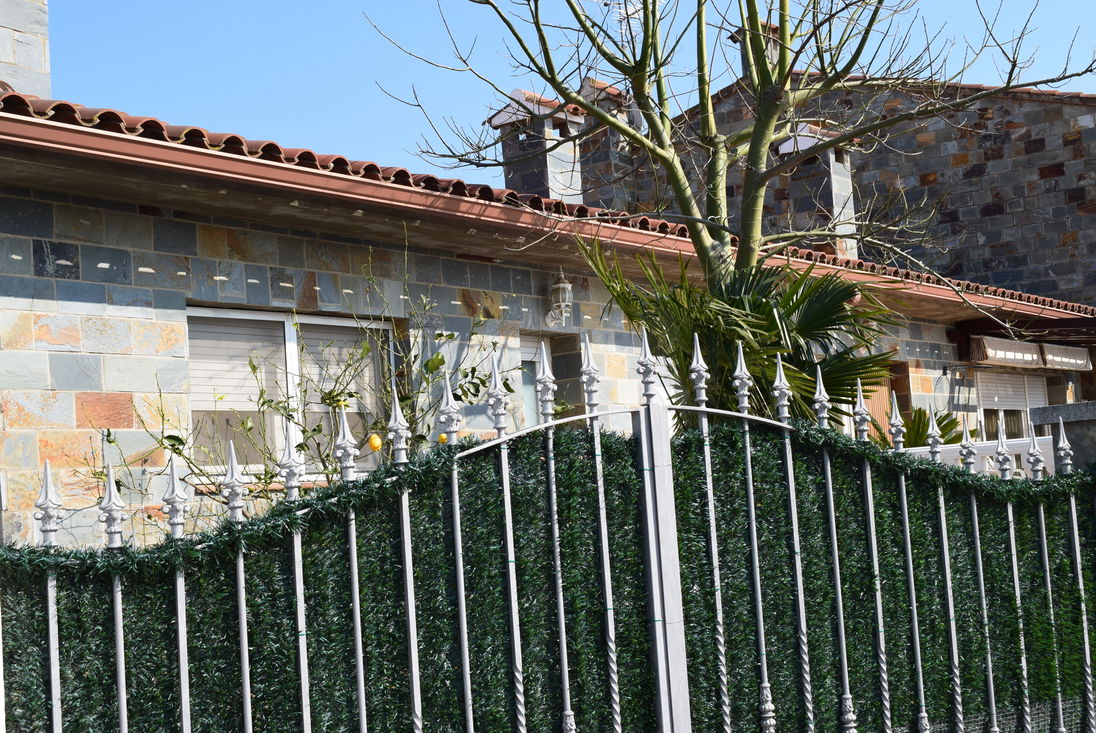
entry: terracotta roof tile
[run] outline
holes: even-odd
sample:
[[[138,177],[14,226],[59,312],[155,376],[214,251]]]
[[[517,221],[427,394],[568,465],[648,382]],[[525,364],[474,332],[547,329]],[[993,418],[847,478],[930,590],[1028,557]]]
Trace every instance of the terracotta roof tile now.
[[[284,165],[326,171],[332,174],[383,182],[437,192],[441,195],[464,197],[545,212],[564,217],[594,218],[617,225],[686,239],[689,233],[684,225],[644,215],[630,215],[625,212],[604,210],[477,184],[470,184],[460,179],[441,179],[429,174],[414,175],[402,167],[382,167],[371,161],[353,161],[338,155],[320,155],[309,149],[284,148],[272,141],[251,140],[235,134],[209,132],[200,127],[169,125],[156,118],[133,116],[108,108],[95,108],[6,91],[0,83],[0,112],[15,115],[204,149],[222,154],[256,158]],[[793,247],[786,254],[800,260],[911,281],[958,288],[964,292],[985,295],[1088,315],[1096,315],[1095,307],[960,280],[946,280],[937,276]]]

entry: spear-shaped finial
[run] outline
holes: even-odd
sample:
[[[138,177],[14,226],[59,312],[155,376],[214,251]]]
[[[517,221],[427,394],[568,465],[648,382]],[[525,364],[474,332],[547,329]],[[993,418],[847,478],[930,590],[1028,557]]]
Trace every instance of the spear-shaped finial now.
[[[42,544],[49,546],[56,545],[56,534],[59,530],[62,505],[53,481],[49,459],[44,462],[41,492],[35,503],[36,510],[33,517],[40,522],[40,531],[42,535]]]
[[[356,441],[351,432],[345,405],[341,404],[337,407],[336,418],[337,431],[333,445],[333,455],[340,470],[341,480],[346,481],[353,481],[356,474],[355,462],[359,454]]]
[[[820,364],[816,364],[816,389],[813,398],[812,404],[820,427],[828,427],[829,423],[829,413],[832,406],[828,393],[826,392],[822,376],[822,372]]]
[[[1045,466],[1045,460],[1041,449],[1038,444],[1033,425],[1029,421],[1030,436],[1030,442],[1027,454],[1030,473],[1032,479],[1037,480],[1044,478]]]
[[[1001,479],[1009,479],[1013,468],[1013,460],[1011,455],[1005,442],[1003,430],[999,430],[997,445],[995,452],[997,468]]]
[[[861,380],[857,378],[856,387],[856,401],[854,405],[853,414],[855,434],[858,441],[866,441],[868,436],[870,422],[871,418],[866,403]]]
[[[586,412],[594,412],[598,404],[598,387],[601,379],[594,363],[589,331],[583,333],[582,362],[580,372],[580,380],[582,384],[585,397]]]
[[[1058,420],[1059,432],[1059,438],[1056,451],[1060,473],[1067,474],[1072,473],[1073,467],[1073,451],[1067,438],[1063,420],[1060,416]]]
[[[447,369],[443,371],[441,403],[438,412],[438,421],[447,443],[453,444],[457,440],[460,427],[463,422],[463,417],[454,397],[450,382],[450,375]]]
[[[539,412],[543,423],[551,420],[554,414],[555,398],[557,387],[550,363],[551,357],[548,348],[547,341],[542,339],[539,346],[539,357],[537,361],[535,380],[535,387],[539,405]]]
[[[964,415],[962,421],[962,436],[959,451],[961,462],[965,469],[970,473],[974,473],[975,457],[976,451],[970,434],[966,416]]]
[[[226,470],[221,483],[221,495],[226,499],[229,512],[229,520],[238,522],[244,519],[243,511],[245,507],[244,498],[248,492],[246,485],[246,478],[238,463],[233,440],[229,439],[227,445],[227,461]]]
[[[943,443],[942,434],[935,414],[935,410],[931,406],[928,408],[929,418],[929,424],[926,435],[926,440],[929,450],[930,461],[937,462],[941,462],[941,447]]]
[[[690,378],[693,384],[696,405],[703,407],[707,404],[706,386],[710,378],[710,372],[702,354],[698,334],[694,333],[693,338],[693,357],[689,371]]]
[[[637,362],[637,372],[640,376],[643,389],[644,404],[650,405],[656,393],[655,386],[657,363],[654,358],[650,348],[647,330],[645,326],[641,328],[641,349],[639,358]]]
[[[738,403],[738,412],[748,415],[749,409],[749,395],[753,385],[753,380],[746,366],[742,343],[738,341],[737,346],[736,364],[735,369],[732,375],[732,387],[735,391]]]
[[[500,438],[506,435],[507,420],[508,414],[507,393],[502,379],[497,351],[492,356],[492,371],[487,392],[487,400],[488,412],[491,417],[497,434]]]
[[[892,444],[894,451],[902,451],[904,447],[904,437],[906,433],[906,429],[898,405],[896,393],[891,390],[891,405],[889,419],[889,433],[891,437]]]
[[[777,419],[782,422],[787,422],[790,418],[789,408],[791,393],[790,385],[785,375],[781,356],[778,352],[776,356],[776,372],[774,382],[772,388],[772,392],[777,410]]]
[[[304,462],[301,457],[296,441],[296,429],[290,420],[286,418],[284,428],[284,446],[278,464],[278,475],[282,479],[285,492],[285,501],[297,501],[300,496],[300,486],[304,471]]]
[[[392,445],[394,463],[403,464],[408,462],[408,455],[411,433],[408,422],[403,414],[400,403],[394,374],[391,380],[391,400],[392,404],[387,436]]]
[[[176,464],[176,457],[173,452],[169,457],[168,474],[168,483],[166,491],[163,497],[164,504],[162,508],[168,517],[168,523],[173,537],[178,538],[183,535],[184,517],[189,510],[187,506],[187,493],[185,487],[178,474]]]
[[[123,546],[122,537],[125,505],[119,494],[112,465],[108,463],[106,467],[106,475],[104,485],[104,492],[100,507],[99,521],[105,524],[106,545],[109,548],[119,548]]]

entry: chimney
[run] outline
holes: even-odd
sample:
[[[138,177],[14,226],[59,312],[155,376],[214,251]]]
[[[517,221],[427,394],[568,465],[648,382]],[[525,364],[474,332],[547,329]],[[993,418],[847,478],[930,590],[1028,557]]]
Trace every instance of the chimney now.
[[[761,22],[761,31],[765,38],[765,53],[770,65],[775,67],[779,57],[779,26],[768,23]],[[741,67],[740,78],[749,79],[748,65],[749,59],[748,51],[749,45],[746,41],[749,34],[748,28],[740,27],[730,34],[729,39],[740,47],[741,61]]]
[[[583,200],[586,205],[617,211],[629,211],[635,196],[635,159],[628,141],[616,130],[603,126],[598,129],[596,119],[588,118],[586,127],[590,132],[582,138],[580,145]],[[580,92],[583,98],[597,105],[600,109],[638,129],[643,129],[643,120],[628,94],[612,84],[588,77],[583,82]]]
[[[48,15],[47,0],[0,0],[0,80],[10,85],[15,91],[48,98],[51,92],[48,39]]]
[[[576,137],[585,126],[584,113],[576,107],[568,106],[529,91],[515,90],[511,95],[511,102],[488,119],[487,123],[499,131],[502,147],[505,186],[516,191],[577,204],[583,204],[581,167],[578,141]]]
[[[838,146],[823,151],[820,155],[802,162],[795,170],[782,178],[772,190],[770,210],[774,215],[770,217],[769,227],[786,229],[789,225],[797,229],[831,228],[838,234],[848,236],[833,240],[825,247],[840,255],[854,258],[858,257],[855,199],[850,154],[845,148]],[[787,155],[809,148],[821,140],[830,139],[837,134],[814,125],[800,124],[795,134],[779,143],[776,154]]]

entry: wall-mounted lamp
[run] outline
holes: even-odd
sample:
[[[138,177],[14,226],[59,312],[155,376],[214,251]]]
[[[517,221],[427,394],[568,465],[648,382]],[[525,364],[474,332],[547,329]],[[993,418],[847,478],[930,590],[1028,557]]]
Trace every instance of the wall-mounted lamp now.
[[[572,283],[567,280],[561,268],[560,272],[552,286],[550,296],[551,306],[545,314],[545,322],[549,327],[556,328],[564,326],[572,311],[573,297]]]

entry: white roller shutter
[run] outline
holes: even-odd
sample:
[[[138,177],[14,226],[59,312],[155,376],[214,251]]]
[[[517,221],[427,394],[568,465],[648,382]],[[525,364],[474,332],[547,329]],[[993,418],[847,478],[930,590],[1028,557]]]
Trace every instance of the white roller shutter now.
[[[1017,410],[1026,410],[1028,406],[1028,394],[1025,374],[991,373],[979,372],[977,376],[977,382],[980,405],[982,409]],[[1045,402],[1045,378],[1043,397]]]
[[[380,383],[382,377],[377,339],[363,339],[360,329],[352,327],[300,324],[298,330],[300,341],[300,361],[302,388],[307,390],[308,409],[328,409],[319,404],[322,391],[334,389],[357,392],[359,396],[355,409],[376,414],[378,406],[375,396],[383,387]],[[363,355],[363,345],[370,351]],[[384,332],[376,331],[375,335],[379,336]]]
[[[286,382],[284,336],[283,323],[274,321],[225,319],[191,317],[188,321],[190,358],[191,406],[192,411],[223,410],[254,411],[261,384],[273,398],[282,398]],[[256,373],[252,373],[249,358],[256,368]]]
[[[1026,378],[1026,383],[1028,403],[1028,408],[1044,407],[1048,404],[1047,389],[1047,379],[1043,376],[1028,375]]]

